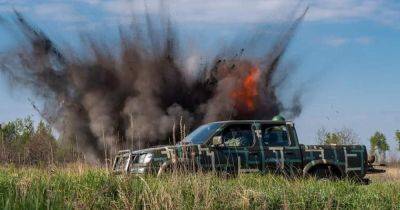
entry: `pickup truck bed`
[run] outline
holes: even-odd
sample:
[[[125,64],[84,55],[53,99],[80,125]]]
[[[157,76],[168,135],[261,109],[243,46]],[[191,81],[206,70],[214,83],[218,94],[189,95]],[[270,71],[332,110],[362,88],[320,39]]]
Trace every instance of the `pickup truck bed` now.
[[[327,164],[336,166],[335,170],[339,170],[335,172],[343,176],[349,176],[364,177],[367,172],[368,168],[367,159],[368,158],[367,153],[366,147],[363,145],[309,145],[301,147],[304,152],[303,159],[304,163],[304,167],[303,171],[307,172],[311,169],[316,165],[321,164],[325,165]]]

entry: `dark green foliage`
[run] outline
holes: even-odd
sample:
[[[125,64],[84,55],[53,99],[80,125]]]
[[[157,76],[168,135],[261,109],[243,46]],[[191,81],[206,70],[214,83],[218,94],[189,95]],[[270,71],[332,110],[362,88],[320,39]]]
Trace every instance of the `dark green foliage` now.
[[[39,122],[35,129],[31,116],[23,119],[17,119],[1,125],[0,128],[0,162],[5,163],[10,163],[22,165],[47,165],[61,162],[61,163],[74,161],[78,158],[71,158],[71,155],[80,156],[71,145],[60,142],[55,138],[49,125],[43,121]]]
[[[28,117],[24,119],[17,119],[14,121],[9,122],[1,126],[0,130],[1,156],[2,161],[9,161],[18,163],[22,163],[26,158],[26,147],[29,143],[35,133],[32,118]]]
[[[398,129],[395,133],[395,138],[398,143],[398,148],[397,148],[400,152],[400,132]]]
[[[389,149],[389,146],[387,142],[386,136],[382,133],[377,131],[373,136],[371,136],[370,140],[371,152],[369,153],[374,154],[378,154],[378,161],[380,162],[384,162],[386,159],[386,151],[390,150]]]
[[[377,151],[381,153],[381,152],[385,152],[389,150],[389,145],[387,144],[386,137],[383,133],[377,131],[370,139],[371,151],[373,154],[376,150]]]
[[[33,135],[34,131],[33,121],[32,121],[31,117],[28,117],[24,119],[17,119],[14,121],[9,122],[4,125],[1,126],[1,128],[0,133],[3,140],[8,143],[12,143],[16,144],[20,143],[24,143],[29,140],[29,138]]]

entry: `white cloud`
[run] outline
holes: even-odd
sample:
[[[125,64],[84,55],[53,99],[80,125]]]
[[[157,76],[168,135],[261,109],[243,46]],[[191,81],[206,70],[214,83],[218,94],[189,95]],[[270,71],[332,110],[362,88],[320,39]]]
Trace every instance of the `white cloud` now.
[[[167,6],[172,16],[176,18],[176,21],[192,22],[229,23],[245,23],[268,22],[282,21],[291,16],[300,14],[308,5],[310,8],[305,20],[308,21],[332,21],[355,20],[371,20],[389,24],[393,24],[400,21],[400,4],[392,0],[308,0],[304,1],[292,0],[254,0],[250,1],[246,0],[174,0],[168,2]],[[124,16],[133,14],[139,14],[145,12],[146,5],[149,13],[158,12],[159,1],[137,1],[117,0],[115,1],[107,1],[101,3],[101,7],[106,11],[116,15]]]
[[[329,37],[325,39],[325,43],[330,46],[334,47],[338,47],[348,42],[349,40],[345,38],[341,37],[337,37],[331,36],[333,37]]]
[[[91,5],[97,5],[102,2],[100,1],[102,0],[76,0],[74,1],[81,2]]]
[[[124,23],[131,19],[133,14],[144,14],[146,11],[151,14],[163,12],[168,12],[175,22],[198,23],[245,23],[280,22],[297,17],[309,5],[309,10],[304,21],[331,21],[335,22],[351,20],[362,20],[373,21],[392,26],[396,26],[400,20],[400,1],[390,0],[306,0],[302,1],[296,0],[187,0],[172,0],[168,1],[152,0],[76,0],[71,1],[62,0],[38,3],[33,3],[27,0],[20,0],[18,1],[3,1],[0,5],[0,13],[12,10],[13,7],[23,8],[26,10],[33,10],[34,15],[44,19],[66,22],[76,22],[85,20],[85,16],[76,11],[75,9],[85,10],[89,14],[101,14],[101,21],[116,20]]]
[[[322,0],[311,3],[310,7],[310,11],[306,19],[314,21],[323,20],[336,20],[350,19],[363,18],[367,18],[377,11],[381,3],[380,1],[373,0],[375,1],[368,0],[364,1],[348,0]]]
[[[285,1],[277,0],[254,0],[250,2],[242,0],[221,0],[217,1],[213,0],[202,0],[204,1],[195,0],[191,1],[187,0],[176,0],[174,1],[170,1],[166,4],[160,6],[165,6],[175,21],[192,22],[232,23],[248,23],[272,21],[281,21],[291,15],[290,12],[294,10],[295,0],[289,0]],[[134,14],[140,14],[146,11],[150,13],[157,13],[160,5],[158,1],[132,1],[121,0],[117,1],[108,1],[103,3],[102,6],[105,10],[116,15],[120,15],[122,16]],[[162,10],[164,13],[165,9]]]
[[[26,12],[31,10],[32,9],[28,6],[24,4],[18,3],[10,3],[2,2],[4,3],[0,3],[0,14],[5,14],[14,12],[14,10],[16,10],[20,12]]]
[[[331,36],[324,39],[323,42],[327,45],[333,47],[338,47],[342,46],[346,44],[352,44],[367,45],[371,44],[373,41],[374,40],[370,37],[366,37],[366,36],[350,38],[350,37]]]
[[[372,43],[373,39],[370,37],[358,37],[354,39],[355,42],[359,44],[366,45],[367,45],[371,43]]]
[[[45,4],[40,4],[33,7],[33,11],[35,15],[43,19],[54,20],[52,21],[69,22],[77,22],[84,21],[86,18],[78,13],[71,5],[62,3],[47,3]]]

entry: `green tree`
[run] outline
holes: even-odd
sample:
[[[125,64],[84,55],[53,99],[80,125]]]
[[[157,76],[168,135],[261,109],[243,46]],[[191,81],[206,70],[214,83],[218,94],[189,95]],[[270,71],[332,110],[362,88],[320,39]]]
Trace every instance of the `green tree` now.
[[[26,143],[30,138],[34,132],[34,129],[33,122],[31,118],[32,117],[28,117],[23,119],[19,119],[19,118],[14,121],[11,121],[2,126],[1,130],[0,130],[2,138],[6,141],[10,143]]]
[[[53,163],[55,154],[58,150],[58,144],[52,133],[51,127],[43,121],[40,121],[35,130],[33,120],[29,117],[22,119],[18,119],[6,123],[0,126],[0,161],[5,162],[10,162],[18,164],[42,164]]]
[[[347,145],[356,144],[359,142],[357,134],[351,129],[347,128],[343,128],[339,130],[332,131],[328,131],[324,128],[320,128],[317,133],[317,141],[319,144],[323,144],[327,145],[331,144],[342,145]]]
[[[0,130],[1,142],[1,159],[3,162],[7,162],[24,163],[26,158],[25,146],[29,141],[34,133],[34,126],[31,117],[27,117],[23,119],[17,119],[13,121],[3,124]]]
[[[378,153],[378,154],[380,157],[380,161],[384,161],[386,152],[387,151],[389,150],[389,145],[387,144],[387,140],[384,134],[380,132],[377,131],[370,139],[371,153],[374,154]]]
[[[52,130],[50,126],[43,121],[40,121],[33,136],[31,138],[29,142],[26,147],[28,158],[28,162],[32,164],[42,164],[46,163],[50,164],[54,163],[54,159],[55,153],[58,147],[56,140],[52,134]]]
[[[400,130],[397,130],[395,133],[395,138],[398,143],[398,148],[397,148],[400,152]]]

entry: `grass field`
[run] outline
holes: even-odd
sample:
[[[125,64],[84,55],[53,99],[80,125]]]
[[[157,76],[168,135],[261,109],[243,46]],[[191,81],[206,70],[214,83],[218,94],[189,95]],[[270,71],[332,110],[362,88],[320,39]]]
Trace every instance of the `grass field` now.
[[[175,176],[168,176],[160,178],[150,177],[141,177],[121,175],[116,176],[109,174],[106,170],[82,165],[76,164],[68,167],[50,169],[26,168],[17,168],[10,166],[0,168],[0,207],[4,209],[140,209],[214,209],[218,208],[229,209],[242,209],[253,208],[274,209],[278,208],[291,209],[335,209],[339,208],[374,209],[400,209],[400,182],[398,177],[389,177],[392,173],[396,176],[400,173],[397,168],[390,169],[389,174],[372,177],[374,181],[369,185],[362,185],[346,181],[333,182],[310,179],[286,179],[281,176],[246,174],[234,179],[221,179],[210,174]]]

